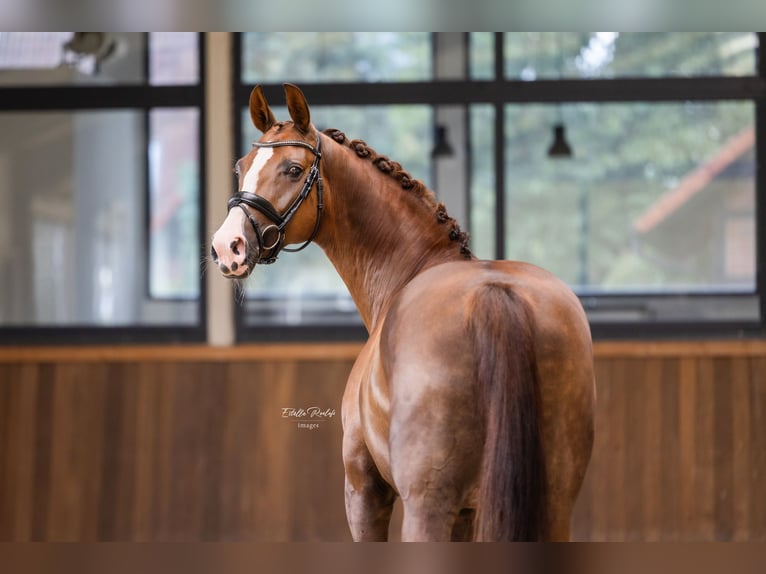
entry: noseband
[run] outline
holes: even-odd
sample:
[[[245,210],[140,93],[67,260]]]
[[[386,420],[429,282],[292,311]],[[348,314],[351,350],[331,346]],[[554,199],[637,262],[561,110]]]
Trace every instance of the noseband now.
[[[259,252],[259,258],[256,264],[271,264],[275,262],[281,250],[292,252],[302,251],[314,239],[319,229],[323,204],[323,188],[319,165],[321,157],[321,140],[318,133],[316,148],[303,141],[297,140],[272,141],[268,142],[255,142],[252,146],[262,148],[270,148],[288,146],[304,147],[314,153],[315,158],[309,170],[301,191],[289,207],[281,215],[267,199],[257,194],[245,191],[240,191],[234,194],[228,201],[228,211],[237,206],[244,212],[253,227],[258,244]],[[309,238],[300,246],[296,248],[287,248],[283,246],[285,235],[285,229],[302,204],[310,194],[312,187],[317,182],[317,213],[314,228]],[[257,210],[268,218],[273,223],[261,229],[256,220],[246,208],[245,205]],[[264,245],[264,234],[273,228],[277,231],[277,239],[269,246]],[[268,256],[263,256],[264,252],[268,252]]]

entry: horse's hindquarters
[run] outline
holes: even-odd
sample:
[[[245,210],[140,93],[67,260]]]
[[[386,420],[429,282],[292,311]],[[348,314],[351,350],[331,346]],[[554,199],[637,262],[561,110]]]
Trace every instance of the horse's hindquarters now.
[[[569,288],[547,272],[533,266],[508,262],[474,262],[449,264],[431,269],[414,280],[391,309],[381,341],[381,354],[391,381],[391,463],[397,488],[412,488],[412,484],[440,485],[439,498],[456,504],[453,513],[474,502],[482,460],[480,454],[487,439],[488,412],[478,403],[482,383],[475,379],[480,356],[491,363],[503,362],[509,354],[521,354],[520,340],[513,337],[526,321],[532,341],[539,408],[539,442],[541,446],[545,480],[545,537],[568,540],[571,515],[590,457],[593,438],[594,387],[591,342],[588,324],[579,302]],[[498,330],[482,342],[473,343],[467,328],[475,318],[487,286],[495,285],[499,296],[508,300],[507,306],[490,307],[475,331],[492,328]],[[508,374],[506,383],[511,402],[520,391],[518,376]],[[508,408],[490,402],[488,408]],[[526,311],[513,314],[520,304]],[[538,475],[530,469],[529,481]]]

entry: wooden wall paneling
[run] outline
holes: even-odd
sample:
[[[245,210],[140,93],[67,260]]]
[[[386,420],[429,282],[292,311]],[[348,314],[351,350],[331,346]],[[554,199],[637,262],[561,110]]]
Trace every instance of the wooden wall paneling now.
[[[749,530],[752,538],[762,541],[766,539],[766,483],[766,357],[757,357],[752,360],[750,375],[750,462],[750,488],[751,496],[750,501],[751,509]]]
[[[636,470],[641,479],[639,487],[641,492],[641,504],[637,510],[640,515],[641,528],[634,529],[633,540],[657,541],[661,538],[660,518],[662,510],[661,495],[663,486],[661,453],[665,428],[662,408],[664,385],[663,361],[654,357],[643,361],[641,375],[643,380],[633,381],[631,385],[634,389],[633,400],[640,405],[636,419],[632,422],[637,432],[641,434],[642,446],[639,466]]]
[[[89,364],[76,363],[56,366],[53,377],[51,419],[51,445],[47,478],[41,473],[35,478],[47,482],[50,495],[40,528],[41,538],[64,542],[95,539],[97,535],[98,517],[96,513],[97,505],[87,503],[99,500],[101,493],[100,472],[103,447],[103,412],[100,407],[102,403],[106,366],[102,364]]]
[[[11,466],[15,453],[9,434],[12,425],[11,416],[11,393],[10,384],[5,384],[13,367],[8,365],[0,364],[0,540],[8,540],[12,535],[13,530],[12,526],[13,504],[10,498],[2,495],[14,487],[14,474]]]
[[[32,511],[34,496],[36,453],[35,447],[37,426],[36,409],[40,370],[37,364],[25,364],[23,365],[0,365],[0,385],[4,406],[2,415],[4,420],[0,429],[0,460],[2,460],[2,488],[0,488],[0,539],[8,541],[23,541],[32,539]]]
[[[633,359],[620,362],[624,369],[618,376],[622,382],[621,399],[624,414],[623,449],[624,473],[621,479],[617,478],[617,484],[622,484],[622,491],[614,502],[616,506],[623,506],[623,514],[616,517],[612,527],[615,537],[620,540],[634,541],[642,539],[645,524],[644,517],[645,500],[644,473],[649,462],[646,456],[645,441],[646,427],[659,424],[655,412],[649,409],[647,403],[648,385],[642,383],[647,380],[647,366],[645,361]],[[624,529],[620,534],[619,529]]]
[[[132,385],[135,398],[135,409],[127,414],[134,419],[135,430],[130,440],[130,447],[135,454],[132,472],[128,473],[126,480],[132,481],[133,508],[128,521],[131,537],[126,539],[141,542],[158,540],[160,510],[167,498],[159,495],[161,487],[159,461],[163,459],[161,446],[166,439],[167,431],[163,434],[160,423],[163,406],[162,395],[168,391],[168,386],[162,382],[169,380],[172,364],[138,363],[135,368],[135,379],[127,383]]]
[[[295,505],[295,481],[292,475],[293,461],[298,461],[302,453],[294,451],[289,423],[281,417],[281,408],[290,406],[298,400],[295,383],[297,364],[279,363],[267,366],[261,374],[261,379],[249,383],[258,385],[259,395],[258,402],[252,406],[253,410],[251,415],[257,423],[250,447],[252,456],[251,462],[255,480],[250,481],[249,497],[254,504],[249,520],[253,535],[256,539],[270,541],[288,541],[294,533],[293,529],[295,513],[302,510]]]
[[[731,408],[732,440],[731,450],[732,478],[731,492],[732,506],[732,541],[745,541],[749,539],[750,531],[749,527],[751,503],[750,464],[749,455],[751,446],[750,437],[750,423],[751,419],[750,398],[750,391],[752,360],[731,360],[731,366],[732,378],[729,386],[731,394]]]
[[[695,440],[697,397],[697,361],[693,358],[681,358],[680,363],[678,386],[679,392],[679,456],[680,470],[678,483],[680,492],[678,513],[679,519],[679,533],[692,531],[695,526],[694,515],[697,502],[695,483],[698,472],[694,449]]]
[[[264,385],[257,380],[262,377],[268,366],[235,362],[226,367],[226,383],[229,387],[225,409],[227,414],[224,425],[223,442],[221,507],[220,523],[222,540],[238,540],[256,538],[255,530],[258,524],[256,505],[258,490],[265,485],[256,483],[256,475],[260,462],[256,460],[256,448],[264,460],[264,464],[275,456],[269,451],[275,441],[265,440],[263,445],[258,445],[256,441],[258,427],[257,408],[261,401],[259,390]],[[278,531],[277,521],[271,520],[272,531]],[[279,385],[274,385],[274,392],[279,392]]]
[[[271,396],[288,393],[294,367],[288,364],[281,367],[274,363],[251,364],[237,362],[227,366],[227,383],[230,387],[227,403],[227,418],[224,434],[224,453],[223,473],[225,486],[222,494],[226,505],[221,519],[223,539],[267,539],[265,535],[270,532],[275,537],[288,536],[285,524],[286,513],[278,514],[273,511],[273,504],[281,498],[283,489],[273,477],[277,476],[284,447],[269,421],[265,421],[261,413],[270,403],[268,389],[271,389]]]
[[[733,471],[734,436],[733,421],[733,402],[732,391],[735,387],[735,379],[737,375],[737,365],[747,366],[747,361],[735,360],[728,358],[714,358],[713,363],[712,438],[711,445],[713,450],[712,456],[713,510],[712,520],[713,524],[713,539],[717,541],[732,541],[734,531],[734,501],[735,495]]]
[[[174,470],[179,463],[179,455],[175,450],[173,443],[176,407],[176,363],[159,364],[160,372],[154,382],[157,387],[156,399],[158,403],[154,421],[155,431],[151,463],[153,469],[151,496],[152,524],[151,540],[160,541],[173,541],[172,514],[173,507],[172,502],[173,492],[177,486],[174,482]]]
[[[184,363],[175,365],[173,378],[167,384],[171,386],[173,408],[167,433],[169,445],[164,451],[170,463],[164,470],[168,484],[169,503],[165,535],[168,540],[177,541],[191,539],[206,540],[210,535],[207,528],[215,530],[217,519],[210,516],[210,496],[216,496],[218,491],[219,466],[213,459],[219,448],[221,421],[220,396],[225,390],[225,384],[219,384],[211,377],[220,369],[218,365],[207,363]],[[168,461],[163,459],[162,464],[167,465]]]
[[[268,354],[237,349],[232,360],[211,351],[185,358],[181,353],[163,358],[159,350],[144,361],[122,350],[91,357],[83,350],[76,356],[59,353],[57,361],[31,353],[21,360],[0,359],[0,540],[90,541],[97,540],[172,541],[224,540],[249,541],[350,540],[344,514],[340,406],[345,380],[353,362],[352,354],[299,352],[293,360],[285,349],[269,359]],[[615,346],[596,360],[598,398],[594,452],[573,519],[573,536],[579,540],[766,540],[766,377],[766,354],[751,344],[745,347],[684,346],[651,348],[647,356]],[[294,420],[281,418],[282,408],[315,406],[336,409],[336,416],[313,431],[297,428]],[[400,513],[392,525],[392,539],[398,539]]]
[[[311,361],[298,364],[296,376],[298,407],[306,409],[313,406],[323,409],[335,409],[336,417],[320,423],[320,427],[314,430],[298,429],[296,423],[287,422],[290,452],[299,456],[290,456],[289,471],[295,490],[292,499],[295,505],[292,515],[292,531],[300,541],[337,541],[352,540],[345,522],[344,477],[342,458],[342,427],[340,417],[340,409],[345,384],[351,365],[340,365],[333,363],[325,366],[322,380],[317,380],[317,373],[322,371],[322,364]]]
[[[655,453],[647,453],[647,457],[659,458],[660,468],[660,476],[655,486],[656,490],[655,495],[660,503],[660,514],[658,518],[658,539],[665,541],[678,541],[680,531],[681,497],[681,467],[680,390],[681,386],[680,381],[681,362],[676,359],[662,359],[662,377],[658,385],[661,390],[660,418],[661,422],[660,446]]]
[[[265,364],[257,368],[241,363],[229,366],[230,395],[224,440],[223,483],[228,491],[224,492],[223,538],[273,541],[349,540],[343,503],[343,476],[341,450],[340,400],[351,363],[346,360],[327,363],[310,362]],[[295,420],[282,417],[282,408],[307,408],[313,406],[335,409],[336,415],[313,430],[299,428]]]
[[[606,457],[604,479],[606,483],[603,492],[607,521],[603,540],[610,541],[624,540],[625,534],[626,500],[627,491],[626,478],[626,420],[627,416],[626,387],[627,361],[612,361],[609,378],[602,387],[610,387],[609,400],[603,406],[601,414],[604,423],[600,435],[605,439],[606,449],[598,454]]]
[[[101,410],[103,414],[102,433],[103,438],[100,455],[101,465],[99,472],[100,492],[95,504],[98,515],[97,531],[87,540],[122,540],[129,539],[133,536],[132,510],[134,503],[135,484],[131,472],[136,460],[135,441],[131,440],[135,433],[136,389],[134,377],[137,369],[131,365],[118,363],[107,365],[107,372],[103,382]]]
[[[0,540],[11,540],[13,535],[13,526],[14,504],[10,497],[3,494],[10,492],[15,486],[15,473],[12,464],[17,453],[10,435],[13,424],[11,403],[13,399],[10,383],[6,383],[15,366],[0,364]]]
[[[715,510],[714,475],[717,470],[714,466],[714,450],[715,446],[714,423],[715,406],[714,401],[714,359],[702,356],[698,361],[696,388],[695,429],[694,439],[687,447],[694,452],[696,470],[693,485],[695,502],[690,524],[687,532],[690,538],[700,540],[713,540],[715,535],[715,524],[714,520]]]
[[[250,535],[259,540],[272,541],[290,540],[293,517],[296,510],[294,506],[294,483],[291,479],[291,461],[300,455],[291,451],[289,430],[281,416],[281,409],[295,402],[295,378],[296,364],[277,363],[265,365],[258,379],[252,379],[247,383],[258,387],[258,401],[250,406],[252,410],[248,416],[254,420],[255,424],[248,448],[250,458],[245,487],[251,510],[247,517]]]
[[[42,364],[39,370],[39,378],[34,411],[30,414],[35,424],[34,442],[31,446],[35,455],[33,473],[33,485],[32,506],[28,510],[31,515],[31,522],[29,536],[31,541],[43,541],[48,539],[48,526],[49,504],[52,496],[51,487],[51,461],[53,449],[53,405],[54,391],[56,387],[54,379],[55,369],[53,364]]]

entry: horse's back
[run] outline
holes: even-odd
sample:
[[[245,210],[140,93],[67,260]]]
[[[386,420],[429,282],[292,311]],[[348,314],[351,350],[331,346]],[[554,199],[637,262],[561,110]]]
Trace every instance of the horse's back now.
[[[443,264],[430,268],[414,278],[396,299],[386,319],[383,336],[396,339],[412,328],[424,344],[433,338],[438,340],[450,335],[463,332],[477,297],[481,297],[481,291],[489,285],[501,286],[524,300],[528,307],[533,333],[540,344],[539,351],[547,351],[558,342],[581,347],[581,351],[590,351],[590,332],[586,316],[578,299],[568,286],[548,271],[528,263],[513,261],[466,261]]]

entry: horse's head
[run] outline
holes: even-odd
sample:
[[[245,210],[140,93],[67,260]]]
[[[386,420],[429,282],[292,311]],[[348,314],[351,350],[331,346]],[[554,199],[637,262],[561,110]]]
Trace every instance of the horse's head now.
[[[251,118],[255,126],[264,134],[249,153],[237,161],[235,169],[238,179],[240,191],[229,200],[227,217],[212,239],[211,256],[224,275],[231,278],[243,278],[249,275],[257,263],[272,263],[286,244],[304,243],[297,250],[306,246],[315,236],[319,228],[322,206],[322,183],[319,168],[321,142],[319,134],[311,123],[309,109],[303,94],[296,86],[285,84],[287,105],[292,121],[277,122],[265,99],[260,86],[255,87],[251,93],[249,105]]]

